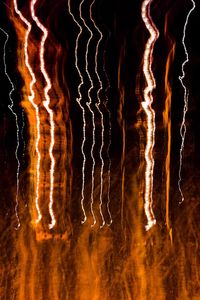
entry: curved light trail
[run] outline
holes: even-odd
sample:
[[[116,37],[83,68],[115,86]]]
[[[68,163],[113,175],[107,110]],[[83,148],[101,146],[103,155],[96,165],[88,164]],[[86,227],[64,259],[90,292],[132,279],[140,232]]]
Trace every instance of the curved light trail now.
[[[34,101],[35,97],[35,93],[34,92],[33,87],[36,82],[35,74],[34,73],[31,67],[29,62],[28,47],[28,40],[30,32],[32,27],[30,23],[22,14],[18,8],[17,1],[18,0],[14,0],[14,8],[16,13],[20,18],[22,22],[26,25],[28,29],[27,29],[25,37],[24,46],[25,64],[30,74],[32,79],[30,83],[30,94],[28,97],[28,99],[32,106],[34,107],[36,116],[36,120],[37,124],[36,123],[37,132],[37,136],[35,146],[37,156],[36,177],[36,191],[35,204],[38,216],[35,223],[39,223],[42,218],[42,215],[39,206],[39,194],[40,174],[40,163],[41,157],[39,149],[40,133],[40,124],[39,109],[37,105],[36,105]]]
[[[185,73],[184,69],[186,64],[189,62],[189,56],[185,42],[187,26],[188,24],[189,18],[191,14],[194,10],[196,6],[194,1],[192,0],[191,0],[192,4],[192,8],[188,12],[184,26],[183,32],[182,43],[185,53],[186,58],[184,62],[182,64],[182,75],[178,77],[184,90],[184,101],[183,116],[181,125],[180,129],[180,133],[182,141],[181,140],[180,154],[179,173],[178,187],[181,195],[181,201],[178,203],[182,203],[184,201],[184,197],[181,186],[182,177],[181,179],[182,165],[183,153],[185,141],[186,131],[187,130],[185,122],[188,109],[188,104],[189,92],[187,88],[184,83]]]
[[[98,72],[98,59],[99,47],[101,42],[103,38],[103,35],[101,31],[96,24],[94,18],[93,20],[92,12],[92,8],[95,2],[95,0],[94,0],[91,5],[90,8],[90,17],[93,23],[95,28],[98,32],[100,36],[96,46],[95,57],[95,71],[100,87],[97,92],[97,97],[98,103],[97,101],[96,106],[100,114],[101,118],[101,145],[99,154],[100,154],[101,165],[100,178],[100,203],[99,207],[100,213],[102,219],[102,223],[101,228],[105,225],[105,221],[104,216],[102,211],[103,197],[103,181],[104,165],[104,161],[102,153],[103,152],[104,142],[104,130],[105,132],[104,123],[104,118],[103,113],[100,108],[101,103],[100,94],[100,93],[103,89],[103,85],[100,76]]]
[[[6,49],[9,38],[9,36],[7,32],[1,28],[0,29],[4,34],[6,37],[6,39],[4,45],[3,61],[4,65],[4,71],[7,78],[11,86],[11,89],[9,93],[10,105],[8,105],[8,107],[14,116],[15,117],[16,129],[16,135],[17,143],[15,151],[15,155],[17,163],[16,183],[16,197],[15,199],[16,203],[15,208],[15,212],[18,224],[16,229],[20,228],[21,225],[18,213],[18,207],[19,203],[18,199],[19,195],[19,183],[20,165],[20,161],[18,156],[19,144],[19,130],[18,117],[16,113],[14,111],[14,103],[12,98],[12,94],[15,89],[14,85],[10,77],[7,72],[6,55]]]
[[[153,89],[155,89],[156,85],[155,79],[153,75],[151,67],[152,67],[153,53],[154,45],[157,39],[158,39],[159,33],[154,24],[151,18],[150,13],[150,5],[153,0],[145,0],[142,4],[142,9],[141,13],[143,21],[146,27],[150,34],[150,36],[146,44],[144,55],[143,71],[147,84],[146,88],[144,90],[144,100],[142,103],[143,110],[145,111],[147,119],[147,137],[145,153],[146,168],[145,173],[145,203],[144,207],[147,220],[146,230],[148,231],[152,226],[156,224],[156,220],[153,212],[152,205],[153,201],[152,197],[153,189],[153,175],[154,165],[153,150],[155,142],[155,113],[151,106],[153,102],[153,98],[152,93]]]
[[[93,111],[91,106],[92,102],[91,96],[91,92],[94,87],[93,81],[91,77],[90,73],[88,69],[88,58],[89,46],[91,41],[93,37],[93,33],[89,27],[86,23],[85,20],[82,15],[82,5],[84,2],[83,0],[80,5],[80,11],[79,9],[80,15],[80,17],[83,22],[85,27],[86,27],[90,34],[90,36],[87,42],[86,49],[85,57],[86,67],[86,72],[88,76],[90,83],[90,87],[88,90],[88,97],[89,101],[86,104],[88,107],[92,115],[92,128],[93,126],[92,133],[92,140],[91,153],[91,157],[93,162],[92,167],[92,178],[91,197],[91,211],[93,219],[93,223],[92,225],[93,227],[96,223],[96,219],[93,208],[94,200],[94,175],[96,162],[95,161],[94,155],[95,139],[95,134],[96,130],[95,121],[94,111]],[[91,8],[95,0],[93,0],[93,1],[90,5],[90,19],[91,17]]]
[[[50,79],[48,75],[45,67],[44,54],[45,49],[44,48],[46,40],[48,36],[48,30],[42,24],[39,20],[35,13],[35,6],[37,2],[37,0],[33,0],[32,2],[31,0],[31,15],[33,19],[36,23],[38,27],[43,33],[43,34],[40,45],[40,68],[46,82],[46,86],[44,89],[45,101],[43,101],[43,104],[47,111],[49,115],[50,119],[50,129],[51,141],[49,149],[49,154],[51,162],[50,173],[50,194],[49,207],[49,211],[51,218],[51,223],[49,224],[49,228],[51,229],[55,226],[56,222],[56,221],[53,210],[53,203],[54,181],[55,161],[53,153],[54,143],[55,143],[54,138],[55,125],[54,122],[53,110],[49,107],[50,103],[49,91],[50,91],[52,86],[51,83]]]
[[[82,33],[82,28],[74,16],[71,10],[71,0],[68,0],[68,8],[69,12],[72,17],[73,21],[76,23],[79,28],[79,32],[77,38],[76,37],[75,56],[75,65],[79,75],[80,80],[81,80],[78,86],[78,97],[76,100],[82,111],[83,127],[83,138],[81,148],[83,158],[82,171],[82,179],[81,198],[82,196],[81,202],[81,206],[84,218],[82,221],[82,224],[86,222],[87,218],[84,206],[85,194],[84,196],[85,190],[85,172],[86,156],[84,151],[84,147],[86,140],[86,125],[85,110],[81,102],[82,102],[82,98],[81,87],[84,83],[83,77],[79,68],[78,61],[78,52],[79,40]],[[82,1],[79,6],[79,12],[81,15],[81,6],[84,1],[85,0],[82,0]]]

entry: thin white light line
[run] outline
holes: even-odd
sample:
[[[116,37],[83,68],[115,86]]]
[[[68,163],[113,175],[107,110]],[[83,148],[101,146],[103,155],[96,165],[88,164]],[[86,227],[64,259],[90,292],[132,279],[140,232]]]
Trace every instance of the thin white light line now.
[[[7,71],[6,56],[6,49],[9,38],[9,36],[7,32],[1,28],[0,29],[6,36],[6,40],[4,44],[4,55],[3,53],[4,70],[5,74],[11,86],[11,89],[9,93],[10,105],[8,105],[8,107],[14,116],[15,117],[16,129],[17,130],[16,133],[17,143],[15,151],[15,155],[17,163],[17,167],[16,184],[16,196],[15,201],[16,199],[15,212],[18,224],[16,228],[17,229],[19,229],[21,225],[18,213],[18,209],[19,203],[18,199],[19,195],[19,181],[20,165],[20,161],[18,156],[19,144],[19,127],[17,114],[14,111],[14,103],[12,98],[12,94],[15,89],[14,85]]]
[[[99,207],[100,213],[102,220],[102,225],[100,226],[101,228],[105,225],[105,221],[104,216],[102,211],[103,197],[103,181],[104,165],[104,161],[102,153],[103,152],[104,142],[104,130],[105,132],[104,123],[104,118],[103,113],[100,108],[101,103],[100,94],[100,93],[103,89],[103,85],[100,77],[98,71],[98,57],[99,47],[101,42],[103,38],[103,34],[102,33],[96,24],[93,18],[92,13],[92,9],[93,5],[95,2],[95,0],[94,0],[91,5],[90,8],[90,17],[94,25],[94,26],[100,35],[100,39],[98,41],[96,46],[95,57],[95,72],[97,76],[100,86],[100,87],[97,92],[97,95],[98,103],[96,103],[96,106],[100,114],[101,118],[101,145],[99,154],[100,154],[101,165],[100,180],[100,203]]]
[[[180,133],[182,141],[181,143],[180,152],[179,174],[178,186],[180,194],[181,194],[181,201],[179,202],[180,204],[184,201],[184,197],[181,186],[182,177],[181,179],[183,153],[185,141],[186,131],[187,130],[185,122],[188,109],[188,104],[189,92],[183,81],[184,81],[185,75],[184,67],[189,61],[189,56],[185,42],[187,26],[190,15],[195,8],[196,6],[194,1],[192,0],[191,1],[193,5],[191,9],[189,11],[187,15],[186,20],[184,25],[182,42],[186,57],[186,58],[182,65],[182,75],[178,77],[184,90],[184,100],[183,117],[180,129]]]
[[[91,153],[91,157],[93,162],[92,167],[92,178],[91,197],[91,211],[93,218],[93,222],[92,226],[94,226],[96,223],[96,219],[93,208],[94,198],[94,182],[95,162],[94,154],[95,138],[95,130],[96,132],[95,121],[94,112],[91,107],[92,101],[91,96],[91,92],[94,87],[94,86],[90,73],[88,69],[88,56],[89,46],[91,41],[93,37],[93,33],[87,25],[82,15],[82,11],[81,9],[84,1],[82,1],[80,5],[80,17],[83,22],[85,26],[88,30],[90,34],[90,36],[87,42],[86,49],[85,59],[86,63],[86,72],[87,74],[91,85],[89,89],[88,90],[88,97],[89,101],[86,104],[88,107],[92,115],[92,124],[93,128],[92,133],[92,140]],[[91,12],[91,6],[93,5],[94,1],[94,0],[90,6],[90,14]]]
[[[76,97],[76,100],[82,111],[83,127],[83,138],[81,148],[83,158],[82,171],[82,186],[81,195],[82,197],[81,202],[81,206],[84,217],[83,221],[82,219],[82,224],[86,222],[87,218],[84,206],[85,194],[84,196],[85,188],[85,170],[86,158],[84,150],[84,146],[86,141],[86,125],[85,110],[82,104],[81,105],[82,100],[81,87],[82,86],[84,82],[83,77],[79,68],[78,63],[78,51],[79,39],[82,33],[82,28],[81,26],[75,18],[72,12],[71,11],[71,2],[72,1],[68,0],[68,4],[69,12],[75,22],[79,28],[79,32],[76,40],[75,53],[75,65],[79,75],[81,81],[78,86],[78,93],[79,95],[77,99]],[[79,8],[79,12],[81,13],[80,11],[82,3],[85,1],[83,0],[80,4]]]

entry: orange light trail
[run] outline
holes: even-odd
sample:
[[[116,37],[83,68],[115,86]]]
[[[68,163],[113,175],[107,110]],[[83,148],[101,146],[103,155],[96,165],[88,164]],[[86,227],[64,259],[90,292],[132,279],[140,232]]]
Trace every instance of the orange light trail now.
[[[172,89],[170,84],[169,77],[170,67],[174,59],[175,51],[175,42],[173,42],[170,37],[169,40],[170,44],[170,50],[168,54],[166,65],[165,80],[165,108],[163,114],[163,119],[164,127],[167,132],[167,141],[168,139],[167,147],[167,151],[165,164],[166,184],[165,192],[166,202],[166,226],[169,233],[171,242],[172,242],[172,228],[170,222],[169,212],[170,196],[170,184],[171,178],[170,174],[171,164],[171,143],[172,139],[171,130],[172,126],[171,117],[171,109],[172,93]],[[165,34],[167,33],[168,15],[167,16],[165,26]]]
[[[56,221],[53,210],[53,203],[54,181],[54,177],[55,161],[53,153],[54,143],[55,143],[54,138],[55,125],[54,124],[53,110],[49,107],[50,103],[50,99],[49,94],[48,94],[52,86],[51,83],[50,79],[48,75],[45,67],[44,54],[44,48],[46,40],[48,36],[48,31],[41,23],[38,18],[35,14],[35,5],[37,1],[38,0],[35,0],[31,1],[31,15],[33,19],[36,23],[37,25],[43,33],[43,34],[40,45],[40,68],[46,82],[46,85],[44,89],[45,101],[43,101],[43,104],[47,111],[50,117],[50,127],[51,141],[49,149],[49,155],[51,160],[50,175],[50,196],[49,207],[49,211],[51,218],[51,223],[49,224],[49,228],[51,229],[55,226],[56,222]]]
[[[147,119],[147,137],[145,153],[146,168],[145,173],[145,203],[144,207],[147,220],[147,225],[145,226],[147,231],[156,224],[156,220],[153,212],[152,205],[153,201],[152,197],[153,189],[153,173],[154,165],[153,150],[155,142],[155,113],[151,106],[153,102],[153,98],[152,93],[153,89],[155,89],[156,85],[155,79],[153,75],[151,67],[153,58],[153,51],[154,45],[157,39],[158,39],[159,33],[154,24],[149,13],[150,7],[152,0],[145,0],[142,4],[142,9],[141,13],[143,21],[146,27],[150,34],[150,38],[148,40],[146,44],[144,55],[143,71],[147,84],[146,88],[144,90],[144,100],[142,103],[143,110],[145,111]]]
[[[31,103],[35,110],[36,115],[36,119],[37,125],[36,123],[37,132],[37,136],[35,146],[36,151],[37,155],[36,177],[36,193],[35,204],[38,216],[35,222],[39,223],[42,218],[42,215],[39,206],[39,194],[40,174],[40,163],[41,157],[39,149],[40,133],[40,122],[39,111],[38,107],[35,103],[34,101],[35,97],[35,93],[34,92],[33,87],[36,82],[35,74],[34,73],[31,67],[29,62],[28,47],[28,41],[29,35],[31,31],[32,26],[31,25],[28,21],[22,14],[18,8],[17,1],[18,0],[14,0],[14,8],[17,15],[19,16],[23,23],[25,23],[28,28],[26,32],[24,46],[25,63],[28,70],[31,76],[32,80],[30,83],[30,94],[28,97],[29,102]]]
[[[68,9],[70,14],[75,22],[79,28],[79,32],[76,39],[75,54],[75,65],[79,75],[81,81],[78,86],[78,97],[76,100],[82,111],[83,127],[83,138],[81,148],[83,158],[82,171],[82,179],[81,198],[82,196],[81,202],[81,206],[84,217],[82,224],[86,222],[87,218],[84,206],[85,194],[84,196],[85,188],[85,171],[86,157],[84,151],[84,147],[86,139],[86,127],[85,110],[82,104],[81,103],[82,100],[81,87],[82,86],[84,82],[83,77],[79,68],[78,61],[78,51],[79,39],[82,33],[82,28],[78,22],[75,18],[71,10],[71,2],[72,1],[68,0]],[[81,11],[80,11],[82,3],[85,1],[83,0],[80,4],[79,8],[79,12],[81,15]]]

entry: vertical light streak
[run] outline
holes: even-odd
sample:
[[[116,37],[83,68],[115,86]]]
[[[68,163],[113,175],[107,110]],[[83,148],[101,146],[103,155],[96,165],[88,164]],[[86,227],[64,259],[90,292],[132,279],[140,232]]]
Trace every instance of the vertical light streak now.
[[[118,87],[120,98],[119,110],[118,115],[119,122],[122,130],[122,146],[121,161],[120,166],[121,164],[121,225],[123,228],[124,216],[124,210],[125,192],[125,174],[126,168],[125,170],[126,152],[126,122],[124,118],[124,114],[125,94],[125,88],[123,84],[121,82],[121,72],[122,58],[122,54],[124,57],[125,53],[125,45],[123,45],[121,51],[119,59],[118,70]]]
[[[179,175],[178,186],[181,196],[181,201],[178,203],[182,203],[184,201],[184,197],[181,186],[182,177],[181,179],[182,165],[182,159],[185,141],[186,131],[187,130],[185,122],[186,116],[188,109],[188,104],[189,92],[187,88],[184,83],[185,73],[184,69],[186,64],[189,62],[189,56],[185,42],[187,26],[188,24],[189,18],[192,12],[195,8],[196,6],[194,1],[192,0],[191,1],[193,6],[192,7],[189,11],[187,15],[186,20],[184,26],[183,32],[182,43],[184,50],[186,58],[184,62],[182,64],[182,75],[178,77],[184,90],[184,101],[183,116],[181,125],[180,129],[180,133],[182,141],[181,140],[180,154],[179,171]]]
[[[101,228],[105,225],[105,221],[102,210],[103,198],[103,182],[104,164],[104,160],[102,155],[104,144],[104,130],[105,132],[104,123],[104,118],[103,113],[100,108],[101,103],[100,94],[100,93],[103,89],[103,85],[100,77],[98,71],[98,59],[99,47],[101,42],[103,38],[103,34],[102,33],[96,24],[94,19],[93,18],[92,13],[92,9],[93,5],[95,2],[95,0],[94,0],[91,5],[90,8],[90,17],[93,23],[95,28],[98,32],[100,35],[100,37],[98,41],[96,46],[95,57],[95,72],[99,82],[100,87],[97,92],[97,97],[98,103],[97,101],[96,106],[100,114],[101,118],[101,145],[99,154],[100,154],[101,165],[100,178],[100,203],[99,207],[100,213],[102,220],[102,225],[100,226]]]
[[[103,65],[103,69],[107,83],[107,85],[105,91],[105,95],[106,99],[103,103],[105,107],[108,114],[109,132],[109,139],[107,148],[108,166],[107,176],[108,178],[108,193],[107,210],[109,215],[110,221],[110,223],[108,223],[109,227],[112,223],[113,222],[112,217],[110,210],[110,199],[111,181],[111,164],[110,151],[112,134],[112,130],[111,115],[111,111],[110,111],[108,106],[109,102],[108,95],[108,91],[110,88],[111,87],[107,72],[106,71],[106,61],[105,59],[106,55],[106,51],[104,48]],[[110,37],[110,32],[109,35]]]
[[[86,222],[87,218],[84,206],[85,194],[84,196],[85,188],[85,170],[86,158],[84,150],[84,146],[86,141],[86,127],[85,110],[82,104],[81,105],[82,100],[81,87],[82,86],[84,82],[83,77],[79,68],[78,63],[78,52],[79,40],[82,33],[82,28],[81,26],[75,18],[72,12],[71,11],[71,0],[68,0],[68,8],[69,12],[72,17],[72,18],[79,28],[79,32],[76,39],[75,54],[75,65],[79,75],[81,81],[80,82],[78,86],[78,98],[76,98],[76,100],[82,111],[83,127],[83,138],[81,148],[83,158],[82,171],[82,186],[81,195],[82,197],[81,202],[81,206],[84,217],[82,224]],[[81,6],[84,1],[84,0],[80,3],[79,9],[79,13],[81,14],[80,9],[81,11]]]
[[[87,42],[86,49],[85,57],[86,67],[86,72],[87,74],[91,85],[89,89],[88,90],[88,97],[89,101],[86,104],[88,107],[92,115],[92,124],[93,128],[92,133],[92,140],[91,153],[91,157],[93,162],[92,167],[92,178],[91,197],[91,211],[93,218],[93,222],[92,226],[94,226],[96,223],[96,219],[93,208],[94,200],[94,180],[95,164],[96,164],[94,156],[95,136],[96,127],[95,126],[95,119],[94,112],[91,107],[92,101],[91,96],[91,92],[94,87],[93,81],[91,77],[90,73],[88,69],[88,58],[89,46],[91,41],[93,37],[93,33],[87,25],[82,15],[82,5],[84,1],[82,1],[80,5],[80,11],[79,9],[80,15],[80,17],[83,22],[85,26],[88,30],[90,34],[90,36]],[[90,6],[90,19],[91,17],[91,7],[93,4],[95,0],[93,0],[93,1]]]
[[[20,165],[20,161],[18,156],[19,144],[19,127],[17,114],[14,111],[14,103],[12,98],[12,94],[15,89],[14,85],[7,71],[6,56],[6,49],[9,38],[9,36],[7,32],[1,28],[0,29],[6,36],[6,39],[4,45],[3,61],[4,65],[4,71],[7,78],[11,86],[11,89],[9,93],[10,105],[9,103],[8,107],[14,116],[15,117],[16,129],[16,135],[17,143],[15,151],[15,155],[17,163],[16,183],[16,197],[15,199],[16,203],[15,208],[15,212],[18,224],[16,229],[19,229],[21,225],[18,213],[18,207],[19,203],[18,199],[19,193],[19,181]]]
[[[25,121],[24,108],[22,111],[22,125],[21,132],[21,136],[23,143],[23,162],[24,164],[25,155],[26,143],[24,137],[25,125]]]
[[[156,222],[152,207],[153,199],[152,200],[153,186],[153,173],[154,165],[153,150],[155,142],[155,113],[151,106],[153,99],[152,92],[156,85],[155,79],[153,75],[151,67],[153,58],[153,50],[155,42],[159,35],[159,33],[152,20],[149,11],[152,0],[145,0],[142,4],[142,11],[141,13],[143,21],[146,27],[150,34],[150,36],[146,44],[144,55],[143,71],[147,84],[146,88],[144,90],[144,101],[142,102],[142,106],[146,114],[147,120],[147,137],[145,153],[146,168],[145,173],[145,203],[144,207],[147,220],[146,230],[149,230]]]
[[[165,190],[166,204],[166,226],[170,237],[171,243],[173,242],[172,237],[172,227],[170,223],[169,211],[170,195],[170,183],[171,179],[170,175],[171,157],[171,138],[172,140],[171,133],[171,109],[172,91],[170,83],[169,78],[170,67],[174,59],[175,51],[175,42],[169,37],[168,36],[170,50],[168,54],[165,70],[166,70],[165,75],[165,108],[163,114],[163,121],[164,127],[167,132],[167,141],[168,139],[167,147],[167,151],[165,165],[166,186]],[[166,16],[165,29],[165,35],[167,36],[168,17],[168,13]]]
[[[55,126],[54,121],[53,110],[49,107],[50,103],[50,101],[49,92],[52,86],[51,83],[50,79],[48,75],[45,67],[44,54],[44,48],[46,40],[48,36],[48,31],[41,23],[38,18],[35,14],[35,5],[37,1],[38,0],[35,0],[31,1],[31,15],[33,19],[36,23],[38,27],[43,33],[43,34],[40,45],[40,68],[46,82],[46,85],[44,89],[45,101],[43,101],[43,104],[47,111],[49,115],[50,119],[50,130],[51,140],[49,150],[49,154],[51,162],[50,173],[50,186],[49,207],[49,211],[51,218],[51,223],[49,224],[49,228],[51,229],[55,226],[56,222],[56,221],[53,210],[53,200],[54,184],[55,158],[54,160],[53,150],[55,141],[54,140],[54,136]]]
[[[24,47],[25,63],[28,70],[31,76],[32,80],[30,83],[30,94],[28,97],[29,102],[31,103],[35,110],[36,115],[36,119],[37,125],[36,123],[37,131],[37,135],[35,147],[37,155],[36,178],[36,193],[35,204],[38,216],[35,223],[39,223],[42,218],[42,215],[39,206],[39,194],[40,174],[40,163],[41,157],[39,149],[40,133],[40,124],[39,111],[38,107],[35,103],[34,101],[35,97],[35,93],[34,92],[33,87],[36,82],[36,79],[33,71],[31,67],[29,62],[28,47],[28,38],[31,31],[32,26],[31,25],[18,9],[17,0],[14,0],[14,8],[17,15],[19,16],[23,23],[25,23],[28,28],[25,35]]]

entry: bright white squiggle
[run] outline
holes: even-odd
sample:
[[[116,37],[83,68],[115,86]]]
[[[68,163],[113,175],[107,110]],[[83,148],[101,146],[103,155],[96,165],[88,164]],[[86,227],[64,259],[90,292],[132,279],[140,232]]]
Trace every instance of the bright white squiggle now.
[[[186,132],[186,126],[185,122],[186,116],[188,109],[188,103],[189,93],[187,88],[184,83],[185,73],[184,69],[186,64],[189,62],[189,55],[185,43],[186,33],[188,22],[190,15],[195,8],[196,6],[194,1],[192,0],[191,0],[192,4],[192,8],[188,12],[184,26],[183,33],[182,42],[185,53],[186,58],[182,65],[182,75],[178,77],[184,90],[184,100],[183,117],[180,129],[180,133],[182,141],[181,144],[180,151],[180,155],[179,174],[178,187],[181,195],[181,199],[180,203],[182,203],[184,200],[184,196],[181,188],[181,184],[182,178],[181,179],[182,165],[182,159],[184,147]]]
[[[145,25],[150,34],[150,36],[146,44],[144,55],[143,71],[147,84],[146,88],[144,90],[144,101],[142,102],[142,106],[146,114],[147,118],[147,137],[145,153],[146,166],[145,177],[145,203],[144,207],[147,220],[146,230],[149,230],[156,222],[152,207],[153,199],[152,200],[153,186],[153,175],[154,165],[153,150],[155,142],[155,113],[151,106],[153,102],[153,98],[152,93],[153,89],[155,89],[156,85],[155,79],[153,75],[151,67],[153,58],[153,50],[155,42],[159,35],[159,33],[152,20],[150,14],[150,5],[153,0],[145,0],[142,4],[142,18]]]
[[[33,19],[36,23],[38,27],[43,33],[43,34],[40,45],[40,68],[46,82],[46,86],[44,90],[45,100],[43,104],[47,111],[50,117],[50,130],[51,140],[49,150],[49,154],[51,162],[50,173],[50,194],[49,207],[49,211],[51,218],[51,223],[49,224],[49,228],[51,229],[55,226],[56,222],[56,221],[53,210],[53,200],[54,184],[55,158],[54,160],[53,150],[55,141],[54,138],[55,126],[54,121],[53,110],[49,107],[50,103],[50,101],[49,92],[52,86],[51,83],[50,79],[48,75],[45,67],[44,54],[44,48],[46,40],[48,36],[48,30],[44,27],[35,14],[35,5],[37,1],[38,0],[32,0],[31,3],[31,15]]]
[[[20,165],[20,161],[18,156],[19,144],[19,130],[18,117],[16,113],[14,111],[14,103],[12,98],[12,94],[15,89],[14,85],[10,77],[7,72],[6,55],[6,49],[9,38],[9,36],[7,32],[1,28],[0,29],[6,36],[6,39],[4,45],[3,61],[4,63],[4,71],[7,78],[8,79],[11,86],[11,89],[9,93],[10,104],[8,106],[15,118],[16,128],[16,133],[17,143],[15,151],[15,155],[17,163],[16,182],[16,197],[15,199],[16,203],[15,208],[15,212],[18,224],[16,229],[19,229],[21,225],[18,213],[18,207],[19,203],[18,199],[19,195],[19,183]]]
[[[100,114],[101,118],[101,145],[99,154],[100,156],[101,163],[100,180],[100,203],[99,207],[100,213],[102,220],[102,225],[100,226],[101,228],[105,225],[105,221],[104,216],[102,211],[103,197],[103,181],[104,165],[104,161],[102,153],[103,152],[104,142],[104,130],[105,132],[104,124],[104,120],[103,113],[100,108],[101,103],[100,94],[100,93],[103,89],[103,85],[100,77],[98,71],[98,59],[99,47],[101,42],[103,38],[103,34],[102,33],[96,24],[94,19],[93,18],[92,13],[92,9],[93,5],[95,2],[95,0],[94,0],[91,5],[90,8],[90,18],[92,21],[94,25],[94,26],[100,35],[100,37],[98,41],[96,46],[95,57],[95,72],[97,76],[100,86],[100,87],[97,92],[97,97],[98,103],[97,101],[96,106]]]
[[[42,215],[39,206],[39,194],[40,174],[40,163],[41,157],[39,149],[40,133],[40,122],[39,111],[38,107],[35,103],[34,101],[35,97],[35,93],[34,92],[33,87],[36,82],[35,74],[34,73],[31,67],[29,62],[28,47],[28,38],[31,31],[32,26],[31,25],[18,9],[17,0],[14,0],[14,8],[17,15],[19,16],[23,23],[25,23],[28,28],[25,35],[24,49],[25,61],[26,66],[31,76],[32,80],[30,84],[30,93],[31,93],[28,97],[29,102],[31,103],[35,110],[36,116],[37,135],[35,147],[37,155],[37,165],[36,170],[37,168],[36,181],[36,195],[35,202],[38,218],[37,216],[36,223],[39,223],[42,218]]]
[[[91,211],[93,218],[93,227],[96,223],[96,219],[93,208],[94,200],[94,180],[95,164],[96,164],[94,156],[95,138],[95,133],[96,129],[95,124],[95,120],[94,111],[93,111],[91,106],[92,102],[91,96],[91,92],[94,87],[93,81],[91,77],[90,73],[88,69],[88,56],[89,46],[91,41],[93,37],[93,33],[89,27],[86,23],[85,20],[82,15],[82,5],[84,1],[82,1],[80,5],[80,17],[83,22],[85,26],[88,30],[90,34],[90,36],[87,42],[86,49],[85,57],[86,65],[86,72],[87,74],[91,85],[89,89],[88,90],[88,97],[89,101],[86,103],[92,115],[92,126],[93,124],[92,137],[91,156],[93,162],[92,167],[92,178],[91,197]],[[93,0],[92,4],[90,6],[90,10],[91,12],[91,7],[93,4],[95,0]]]
[[[68,0],[68,6],[69,12],[75,22],[79,28],[79,32],[76,40],[75,53],[75,65],[79,75],[81,81],[78,86],[78,93],[79,95],[77,99],[76,100],[80,107],[82,111],[83,127],[83,138],[81,148],[83,158],[82,173],[82,188],[81,195],[82,197],[81,202],[81,206],[84,217],[82,224],[86,222],[87,218],[84,206],[85,194],[84,196],[85,188],[85,170],[86,158],[84,150],[84,146],[86,141],[86,125],[85,110],[82,104],[81,105],[82,100],[81,87],[82,86],[84,82],[83,77],[79,68],[78,63],[78,50],[79,40],[82,33],[82,28],[81,26],[75,18],[72,12],[71,11],[71,2],[72,1]],[[84,1],[85,0],[82,0],[81,4],[80,2],[79,11],[81,15],[80,9],[81,11],[81,6]]]
[[[113,222],[111,213],[110,208],[110,204],[111,198],[110,200],[111,181],[111,163],[110,150],[112,139],[112,127],[111,116],[111,112],[109,108],[109,105],[108,92],[111,86],[110,83],[110,79],[109,81],[108,75],[106,71],[106,58],[105,60],[106,54],[106,47],[105,45],[103,56],[103,72],[104,72],[107,83],[107,85],[105,91],[105,99],[106,99],[103,103],[108,114],[108,119],[109,127],[108,134],[109,136],[107,149],[108,165],[107,177],[108,179],[108,194],[107,209],[110,220],[110,221],[108,224],[109,227],[112,223]],[[110,31],[107,39],[106,42],[107,42],[110,36]]]

